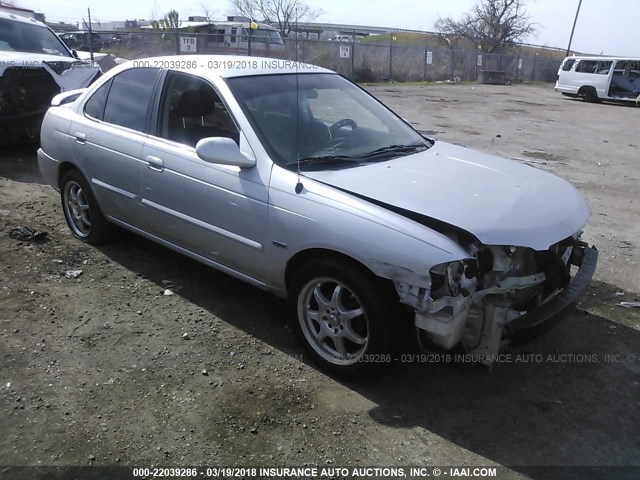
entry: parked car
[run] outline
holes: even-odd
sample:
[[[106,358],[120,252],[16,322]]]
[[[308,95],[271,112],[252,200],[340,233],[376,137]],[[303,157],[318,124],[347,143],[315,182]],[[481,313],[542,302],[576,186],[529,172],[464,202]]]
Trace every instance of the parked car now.
[[[81,51],[91,51],[89,39],[91,35],[92,40],[91,45],[94,52],[99,52],[103,46],[104,43],[101,37],[98,33],[92,33],[90,36],[89,32],[67,32],[60,35],[60,37],[66,44],[69,48]]]
[[[505,339],[519,339],[522,333],[551,324],[584,293],[597,265],[597,250],[579,239],[591,212],[583,197],[567,181],[535,168],[424,137],[359,86],[331,71],[309,65],[232,56],[155,57],[118,66],[81,94],[57,95],[44,121],[38,158],[43,178],[60,192],[64,215],[73,235],[92,245],[108,240],[115,224],[288,300],[293,323],[307,351],[320,366],[338,375],[355,376],[392,359],[388,348],[403,319],[411,318],[423,348],[463,348],[482,362],[490,362]]]
[[[100,67],[93,62],[80,60],[57,36],[49,27],[32,19],[0,11],[0,145],[38,138],[41,121],[54,96],[64,91],[86,87],[101,74]]]

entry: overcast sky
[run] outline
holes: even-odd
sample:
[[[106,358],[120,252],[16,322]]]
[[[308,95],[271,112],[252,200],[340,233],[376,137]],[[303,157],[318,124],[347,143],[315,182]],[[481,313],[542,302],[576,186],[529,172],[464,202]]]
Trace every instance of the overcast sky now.
[[[475,0],[307,0],[308,4],[325,12],[317,21],[353,24],[397,27],[433,31],[434,23],[440,15],[457,17],[466,11],[474,4]],[[572,48],[586,53],[634,56],[640,56],[640,29],[637,24],[640,17],[640,0],[583,0]],[[153,0],[59,0],[55,3],[50,0],[14,0],[16,5],[44,12],[50,21],[77,21],[85,17],[87,7],[91,7],[92,19],[101,21],[135,19],[150,19],[153,14],[160,16],[173,8],[177,8],[182,18],[203,13],[202,3],[218,13],[216,17],[222,18],[231,12],[230,5],[226,0]],[[540,25],[537,34],[527,39],[529,43],[566,48],[578,0],[527,0],[528,11],[534,21]]]

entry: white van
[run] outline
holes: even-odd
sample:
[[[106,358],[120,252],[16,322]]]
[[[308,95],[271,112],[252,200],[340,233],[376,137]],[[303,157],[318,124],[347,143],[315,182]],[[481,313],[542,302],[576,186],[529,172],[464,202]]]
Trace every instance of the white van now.
[[[559,69],[555,90],[567,96],[580,97],[586,101],[595,102],[603,100],[640,103],[640,58],[599,57],[573,56],[565,58]]]

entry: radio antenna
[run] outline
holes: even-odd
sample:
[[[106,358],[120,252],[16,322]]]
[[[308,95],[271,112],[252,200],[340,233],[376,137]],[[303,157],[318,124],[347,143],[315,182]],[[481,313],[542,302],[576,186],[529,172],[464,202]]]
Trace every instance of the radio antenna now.
[[[298,9],[296,6],[295,11],[295,29],[294,33],[295,37],[295,71],[296,93],[296,145],[297,167],[297,182],[295,189],[296,194],[300,194],[304,188],[304,187],[300,180],[300,116],[299,112],[300,108],[299,85],[298,47]]]

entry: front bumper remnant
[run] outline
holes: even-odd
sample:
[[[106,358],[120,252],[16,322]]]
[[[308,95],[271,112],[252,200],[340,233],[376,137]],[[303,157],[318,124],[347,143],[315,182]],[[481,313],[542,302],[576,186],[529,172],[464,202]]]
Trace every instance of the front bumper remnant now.
[[[457,296],[440,296],[437,300],[429,299],[421,309],[416,308],[415,325],[421,346],[427,350],[443,348],[449,350],[460,344],[468,354],[481,356],[483,363],[492,364],[491,357],[499,353],[500,348],[507,343],[518,344],[553,326],[565,317],[568,309],[578,303],[587,290],[595,271],[598,257],[598,250],[578,240],[566,248],[560,256],[557,251],[547,262],[536,267],[543,269],[531,274],[533,266],[529,262],[528,275],[499,277],[494,285],[472,292],[448,288],[448,292],[456,292]],[[513,264],[504,266],[500,257],[494,257],[494,272],[503,272],[507,268],[514,270]],[[461,281],[465,278],[458,267],[458,275],[447,275],[447,281]],[[578,267],[572,279],[570,266]],[[523,253],[521,265],[526,265],[527,257]],[[543,300],[544,288],[548,289],[547,298]],[[466,283],[471,291],[476,284]],[[527,308],[521,307],[534,302],[538,303]],[[563,273],[567,277],[563,285]]]
[[[557,324],[567,316],[563,315],[571,308],[576,305],[585,294],[595,272],[598,258],[598,250],[593,246],[585,248],[581,264],[578,271],[564,290],[554,297],[534,310],[517,318],[506,324],[504,334],[511,344],[522,343]]]

